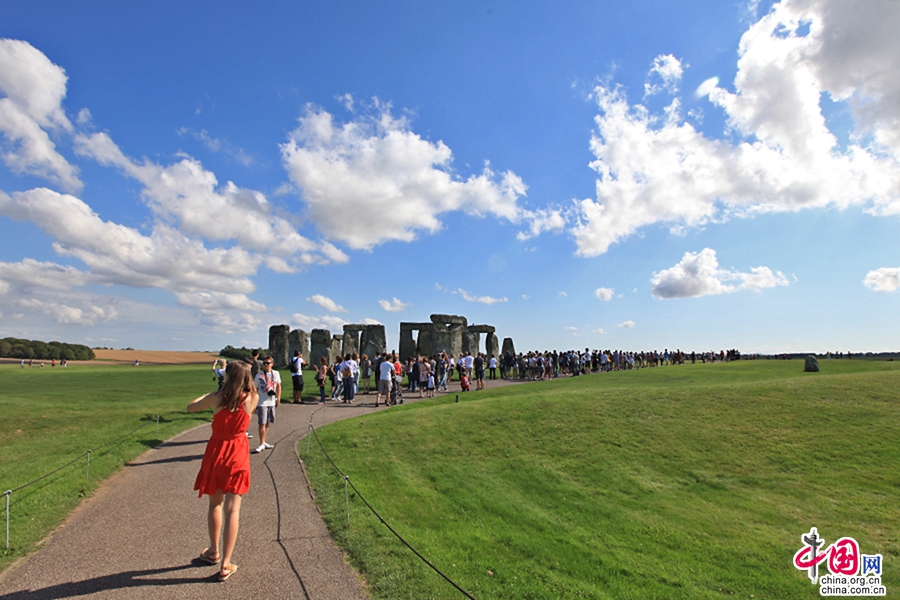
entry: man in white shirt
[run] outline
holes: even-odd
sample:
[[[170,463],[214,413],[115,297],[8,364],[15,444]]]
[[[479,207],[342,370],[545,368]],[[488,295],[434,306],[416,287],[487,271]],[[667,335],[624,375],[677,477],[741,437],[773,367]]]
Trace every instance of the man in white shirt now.
[[[464,365],[467,375],[471,381],[473,373],[472,374],[474,363],[474,358],[470,352],[466,352],[464,359]]]
[[[394,366],[388,358],[385,352],[382,356],[382,361],[379,366],[379,375],[375,407],[377,407],[383,393],[385,398],[385,406],[389,403],[392,380],[394,372]]]
[[[257,408],[260,441],[260,445],[253,452],[258,453],[274,447],[265,442],[270,424],[275,422],[275,408],[280,404],[281,390],[281,377],[278,371],[273,370],[273,357],[266,357],[263,362],[263,370],[258,373],[255,380],[259,395],[259,402]]]
[[[302,370],[304,362],[300,350],[296,350],[293,357],[288,364],[291,372],[293,389],[293,401],[296,405],[302,403],[302,393],[304,385]]]

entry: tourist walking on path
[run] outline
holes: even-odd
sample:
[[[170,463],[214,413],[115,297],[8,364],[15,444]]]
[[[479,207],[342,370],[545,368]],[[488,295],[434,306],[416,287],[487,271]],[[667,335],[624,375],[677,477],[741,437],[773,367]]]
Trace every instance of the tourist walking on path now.
[[[226,369],[224,389],[197,398],[187,406],[188,413],[213,408],[212,434],[208,442],[194,486],[201,497],[205,494],[209,496],[208,522],[209,546],[200,553],[200,560],[211,565],[217,565],[221,562],[218,580],[225,581],[237,570],[237,565],[231,562],[238,531],[242,496],[248,492],[250,483],[249,445],[245,433],[252,414],[257,407],[259,397],[251,377],[250,365],[242,361],[232,361]],[[220,534],[223,523],[223,507],[224,511],[224,544],[219,552]]]
[[[258,453],[268,449],[273,449],[272,445],[266,442],[267,435],[271,424],[275,422],[275,409],[280,404],[281,392],[281,380],[279,372],[273,370],[274,359],[267,356],[263,362],[263,371],[256,376],[256,384],[259,396],[259,403],[257,409],[260,443],[253,452]]]

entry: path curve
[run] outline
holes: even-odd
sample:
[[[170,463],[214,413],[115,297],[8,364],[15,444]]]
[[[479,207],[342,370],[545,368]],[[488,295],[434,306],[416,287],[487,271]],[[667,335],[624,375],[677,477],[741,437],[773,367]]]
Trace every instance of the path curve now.
[[[314,425],[390,409],[373,407],[374,395],[359,395],[353,405],[329,403],[323,412],[318,404],[282,404],[268,436],[275,449],[251,456],[252,485],[242,504],[240,531],[233,559],[241,568],[224,584],[216,580],[217,569],[195,559],[208,542],[206,532],[206,499],[198,499],[192,488],[210,431],[208,424],[189,430],[143,454],[101,485],[94,495],[79,506],[38,552],[0,576],[0,600],[38,600],[82,597],[144,599],[206,599],[213,593],[222,598],[298,598],[308,600],[346,600],[367,598],[362,580],[346,562],[342,551],[335,545],[311,497],[295,447],[306,434],[311,414],[315,411]],[[489,388],[513,382],[488,382]],[[255,417],[250,431],[255,433]]]

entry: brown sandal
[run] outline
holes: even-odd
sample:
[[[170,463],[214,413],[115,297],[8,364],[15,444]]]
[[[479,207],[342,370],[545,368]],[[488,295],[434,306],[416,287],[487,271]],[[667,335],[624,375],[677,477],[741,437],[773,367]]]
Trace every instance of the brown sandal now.
[[[217,565],[219,561],[219,556],[217,552],[215,555],[209,555],[209,548],[203,550],[199,556],[199,560],[207,564],[212,565]]]
[[[238,565],[231,563],[233,564],[223,566],[218,575],[218,581],[222,582],[226,580],[238,569]]]

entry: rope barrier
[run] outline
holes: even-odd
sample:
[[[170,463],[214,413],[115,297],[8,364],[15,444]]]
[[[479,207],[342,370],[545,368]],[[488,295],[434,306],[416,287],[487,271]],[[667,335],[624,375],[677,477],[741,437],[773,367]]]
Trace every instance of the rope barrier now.
[[[435,572],[448,582],[467,598],[471,600],[475,600],[475,598],[445,574],[437,567],[425,557],[400,535],[375,509],[364,497],[347,475],[341,470],[330,456],[319,438],[316,430],[313,426],[311,430],[321,450],[329,462],[334,468],[345,480],[345,486],[351,487],[360,499],[366,506],[390,532]],[[349,496],[347,496],[348,523],[349,525]]]
[[[86,465],[85,488],[88,485],[90,472],[90,459],[92,453],[120,442],[152,424],[151,420],[126,434],[115,439],[88,450],[67,463],[29,482],[14,488],[3,493],[6,499],[6,549],[9,550],[10,518],[10,498],[12,494],[37,483],[59,472],[77,462],[83,457],[87,457]],[[158,436],[160,415],[155,415],[157,438]],[[180,414],[182,411],[175,411],[167,414]]]

